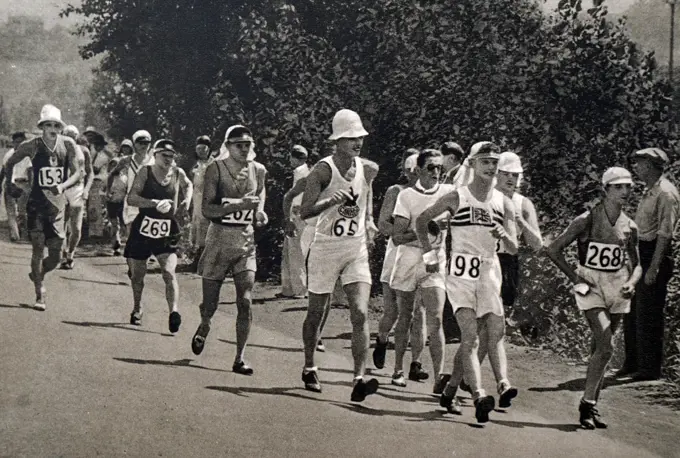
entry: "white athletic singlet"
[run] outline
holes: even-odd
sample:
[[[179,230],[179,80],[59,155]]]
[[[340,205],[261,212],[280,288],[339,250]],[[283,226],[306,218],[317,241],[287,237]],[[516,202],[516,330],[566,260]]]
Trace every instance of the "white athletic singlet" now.
[[[504,215],[504,195],[496,189],[491,190],[485,202],[478,201],[470,192],[468,186],[458,187],[459,201],[458,209],[451,219],[452,242],[450,254],[459,253],[472,254],[488,258],[495,257],[497,246],[497,239],[492,236],[491,231],[495,223],[503,225]]]
[[[149,165],[153,165],[155,161],[153,156],[148,153],[140,165],[134,160],[134,155],[130,158],[130,162],[127,168],[124,172],[127,176],[127,190],[126,197],[129,193],[132,187],[135,178],[139,170],[144,166]],[[137,207],[129,206],[127,203],[127,198],[124,198],[124,203],[123,218],[126,225],[131,224],[139,213],[139,209]]]
[[[415,231],[416,218],[426,209],[434,204],[437,200],[456,189],[454,185],[448,184],[437,184],[432,188],[427,190],[421,189],[417,183],[416,186],[407,188],[401,191],[398,196],[393,215],[403,217],[409,220],[409,229]],[[436,249],[443,245],[446,230],[445,227],[448,211],[434,219],[440,229],[439,235],[435,236],[430,232],[430,240],[432,244],[432,248]],[[417,240],[405,244],[406,246],[421,247],[420,242]]]
[[[365,236],[365,220],[368,192],[368,187],[364,174],[364,166],[359,157],[354,159],[356,173],[353,179],[347,180],[341,175],[331,156],[325,158],[320,161],[328,164],[331,170],[331,180],[327,187],[320,193],[318,200],[328,198],[338,191],[343,190],[348,192],[352,195],[352,199],[338,205],[334,205],[320,213],[317,220],[314,241],[323,241],[340,240],[350,238],[363,240]]]

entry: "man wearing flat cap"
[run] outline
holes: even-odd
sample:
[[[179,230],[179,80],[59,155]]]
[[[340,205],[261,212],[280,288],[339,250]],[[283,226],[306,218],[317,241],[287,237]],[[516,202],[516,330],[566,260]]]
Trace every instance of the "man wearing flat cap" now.
[[[193,197],[193,210],[191,224],[191,239],[192,245],[197,249],[192,266],[192,271],[196,273],[198,266],[198,262],[205,247],[206,236],[210,221],[203,216],[201,209],[203,194],[205,172],[214,159],[211,153],[211,140],[209,136],[205,135],[201,135],[196,140],[195,152],[197,161],[191,172],[194,190]]]
[[[637,208],[635,221],[639,229],[639,248],[641,265],[643,269],[642,280],[638,283],[631,307],[631,312],[626,317],[624,326],[625,336],[626,356],[623,368],[619,371],[619,375],[632,375],[634,380],[655,380],[660,378],[663,355],[664,311],[668,283],[672,275],[673,268],[672,249],[672,238],[680,210],[680,195],[677,189],[662,173],[669,161],[665,152],[658,148],[647,148],[635,152],[630,158],[633,170],[638,177],[645,183],[645,190]]]

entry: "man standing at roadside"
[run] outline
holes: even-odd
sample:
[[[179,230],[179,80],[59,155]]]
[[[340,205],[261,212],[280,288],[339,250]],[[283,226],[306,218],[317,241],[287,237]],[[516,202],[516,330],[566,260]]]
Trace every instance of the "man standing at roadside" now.
[[[25,132],[21,131],[12,134],[12,140],[13,148],[6,153],[3,158],[3,166],[0,172],[0,187],[3,191],[5,204],[10,232],[10,241],[15,242],[20,241],[20,236],[19,223],[25,226],[26,214],[26,205],[31,188],[30,175],[31,162],[28,157],[15,166],[11,184],[8,178],[3,189],[2,185],[4,179],[8,174],[5,165],[18,147],[23,142],[27,139]],[[15,186],[13,191],[10,185],[13,183]]]
[[[633,171],[645,184],[645,190],[638,206],[635,218],[639,233],[639,247],[640,261],[643,271],[641,280],[637,283],[635,295],[631,304],[631,312],[625,316],[624,324],[626,356],[623,368],[619,371],[618,375],[632,375],[634,380],[656,380],[660,378],[663,356],[664,310],[667,292],[667,287],[673,272],[672,244],[674,232],[680,211],[680,195],[677,189],[663,174],[664,168],[670,162],[665,152],[658,148],[647,148],[635,152],[631,158]]]

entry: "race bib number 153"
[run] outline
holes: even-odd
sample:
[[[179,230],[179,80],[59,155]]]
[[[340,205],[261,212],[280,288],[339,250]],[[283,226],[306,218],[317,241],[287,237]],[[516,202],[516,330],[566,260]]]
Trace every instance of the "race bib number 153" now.
[[[51,187],[59,185],[63,182],[63,167],[43,167],[39,169],[38,179],[38,183],[40,187]]]

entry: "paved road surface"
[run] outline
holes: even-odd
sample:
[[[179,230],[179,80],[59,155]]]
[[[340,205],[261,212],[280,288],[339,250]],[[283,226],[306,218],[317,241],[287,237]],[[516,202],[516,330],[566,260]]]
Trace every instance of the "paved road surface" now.
[[[74,271],[57,271],[48,277],[48,311],[39,313],[25,306],[33,301],[32,287],[27,278],[30,247],[26,244],[9,244],[5,229],[0,244],[0,457],[176,456],[181,457],[349,457],[353,456],[494,457],[624,457],[679,456],[680,418],[678,412],[651,402],[643,395],[655,389],[634,384],[609,387],[604,393],[601,410],[611,425],[607,431],[582,431],[577,426],[576,406],[583,386],[583,367],[573,367],[541,352],[510,348],[511,376],[522,391],[508,413],[492,412],[492,421],[482,428],[476,424],[469,397],[462,417],[444,414],[430,394],[431,385],[411,382],[404,390],[388,385],[393,352],[388,353],[388,368],[376,372],[383,388],[361,405],[350,403],[349,323],[345,311],[334,310],[326,333],[329,351],[319,357],[324,392],[320,395],[303,391],[299,376],[303,360],[299,327],[304,315],[304,301],[273,301],[274,287],[259,284],[256,291],[255,322],[246,358],[256,370],[254,377],[239,376],[230,371],[234,348],[234,322],[233,287],[228,283],[204,353],[198,358],[191,353],[190,340],[198,323],[199,278],[182,273],[181,309],[184,322],[178,335],[169,335],[161,275],[150,275],[145,294],[145,319],[143,328],[127,325],[131,296],[122,258],[96,256],[92,249],[79,259]],[[484,379],[493,380],[487,368]],[[455,345],[446,346],[451,356]]]

